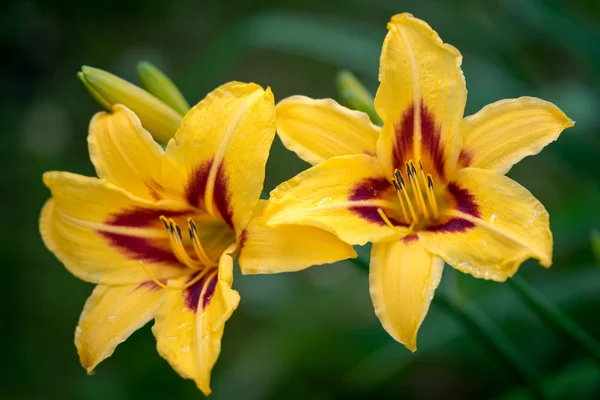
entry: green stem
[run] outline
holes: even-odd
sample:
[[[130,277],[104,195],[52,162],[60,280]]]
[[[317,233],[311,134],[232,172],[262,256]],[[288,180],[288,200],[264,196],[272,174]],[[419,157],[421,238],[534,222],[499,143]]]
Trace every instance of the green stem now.
[[[600,345],[594,338],[547,300],[525,281],[521,277],[514,276],[509,281],[511,285],[534,311],[547,323],[563,333],[579,344],[586,351],[600,367]]]
[[[452,299],[441,292],[437,292],[433,300],[437,305],[445,309],[449,312],[465,326],[467,330],[477,336],[482,343],[502,362],[508,372],[520,381],[528,385],[534,398],[539,399],[547,399],[548,397],[544,390],[539,376],[520,354],[518,349],[504,335],[485,319],[474,307],[462,304]],[[359,258],[349,260],[362,270],[368,272],[369,268],[368,262]]]

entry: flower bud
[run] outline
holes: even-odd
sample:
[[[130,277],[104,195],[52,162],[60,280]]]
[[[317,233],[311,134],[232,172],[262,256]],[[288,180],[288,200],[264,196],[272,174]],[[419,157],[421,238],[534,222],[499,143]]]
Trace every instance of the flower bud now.
[[[371,120],[374,124],[381,125],[382,121],[375,111],[373,101],[373,97],[369,92],[362,84],[350,71],[343,70],[338,73],[336,80],[336,85],[343,104],[349,108],[355,110],[362,111],[368,114]]]
[[[82,71],[78,73],[78,77],[96,101],[110,112],[114,104],[121,104],[129,108],[139,117],[143,127],[149,131],[158,142],[166,143],[172,138],[179,127],[182,117],[179,113],[153,95],[143,89],[104,70],[83,66]]]
[[[190,106],[180,91],[170,79],[159,69],[151,63],[144,61],[137,64],[137,71],[143,87],[149,92],[171,107],[181,115],[185,115],[190,108]]]

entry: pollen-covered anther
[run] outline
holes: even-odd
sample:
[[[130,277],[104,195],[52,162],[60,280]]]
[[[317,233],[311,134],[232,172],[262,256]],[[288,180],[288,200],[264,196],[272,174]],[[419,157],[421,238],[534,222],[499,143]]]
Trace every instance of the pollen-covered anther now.
[[[212,261],[207,254],[204,249],[198,236],[197,227],[195,223],[191,217],[187,220],[189,233],[193,243],[195,251],[199,259],[207,266],[215,266],[218,264]]]
[[[419,220],[415,212],[415,210],[410,198],[403,178],[400,171],[397,168],[394,173],[395,178],[396,182],[396,186],[400,189],[397,190],[400,203],[404,208],[404,201],[408,207],[412,221],[415,225]],[[405,217],[407,221],[408,221],[408,217]]]
[[[207,266],[212,266],[217,265],[208,258],[201,244],[196,231],[196,227],[193,221],[188,220],[190,237],[193,243],[195,252],[198,259],[195,259],[189,255],[183,242],[183,236],[181,230],[174,220],[163,216],[160,217],[160,218],[169,234],[170,245],[173,253],[180,262],[190,268],[196,270],[200,270]]]
[[[405,171],[407,179],[410,183],[409,187],[406,185],[402,173],[399,169],[395,169],[392,182],[397,193],[404,220],[414,225],[418,224],[423,219],[427,222],[438,219],[439,212],[433,188],[433,180],[431,174],[425,174],[421,160],[418,161],[419,167],[418,172],[414,162],[411,160],[405,163]]]

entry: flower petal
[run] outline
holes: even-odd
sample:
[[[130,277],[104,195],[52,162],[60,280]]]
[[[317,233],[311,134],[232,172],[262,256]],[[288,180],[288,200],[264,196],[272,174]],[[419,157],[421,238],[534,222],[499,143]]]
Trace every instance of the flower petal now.
[[[364,244],[369,241],[377,241],[397,237],[398,233],[387,226],[376,210],[381,207],[391,217],[390,211],[396,208],[397,197],[392,186],[383,176],[377,158],[366,155],[351,155],[332,158],[301,173],[273,190],[265,212],[265,222],[272,226],[284,224],[308,225],[324,229],[335,234],[344,241],[350,244]]]
[[[69,271],[81,279],[95,283],[110,284],[135,284],[147,281],[148,277],[139,264],[143,263],[158,279],[168,278],[182,274],[183,267],[177,260],[169,247],[168,235],[159,219],[161,215],[173,217],[188,215],[186,210],[169,207],[157,207],[156,203],[150,202],[134,196],[112,184],[101,180],[63,172],[49,172],[44,175],[44,183],[52,192],[53,198],[47,202],[42,210],[40,218],[40,231],[46,247],[56,255]]]
[[[90,156],[99,177],[105,179],[139,197],[149,200],[159,200],[162,194],[161,179],[161,164],[164,153],[159,144],[154,141],[150,133],[143,128],[139,119],[131,110],[121,105],[114,105],[112,113],[100,112],[95,115],[90,124],[88,141]]]
[[[490,169],[503,174],[509,171],[511,167],[525,157],[539,153],[549,143],[555,141],[563,130],[573,126],[573,122],[554,104],[532,97],[523,97],[516,99],[501,100],[485,107],[477,113],[464,119],[462,124],[463,140],[463,147],[460,157],[460,166],[486,169]]]
[[[92,294],[88,299],[81,315],[75,336],[75,344],[77,348],[82,366],[91,374],[95,367],[102,361],[111,356],[117,345],[123,342],[135,331],[152,319],[155,311],[163,298],[164,290],[150,281],[137,285],[111,286],[97,285]]]
[[[375,312],[387,332],[395,339],[414,352],[416,348],[417,332],[427,313],[435,291],[441,279],[444,264],[443,260],[428,253],[416,236],[410,236],[403,239],[390,242],[374,244],[371,253],[370,272],[369,276],[371,297],[375,308]]]
[[[282,225],[271,227],[265,224],[262,217],[267,201],[261,200],[255,211],[254,216],[244,231],[240,243],[241,250],[239,258],[240,270],[245,274],[272,273],[298,271],[314,265],[331,263],[350,258],[355,258],[357,255],[352,246],[343,242],[334,235],[321,229],[307,226],[291,225]]]
[[[285,147],[293,151],[303,160],[314,165],[336,156],[356,154],[363,154],[376,155],[376,144],[380,128],[372,124],[367,114],[359,111],[354,111],[342,106],[332,99],[313,99],[303,96],[291,96],[278,103],[276,108],[277,120],[277,132]]]
[[[421,159],[426,170],[441,176],[450,175],[454,170],[461,146],[460,124],[463,116],[467,93],[463,74],[460,67],[463,58],[458,50],[448,44],[444,44],[435,31],[427,24],[409,14],[400,14],[393,17],[388,24],[388,33],[384,42],[381,55],[379,77],[380,85],[375,98],[375,107],[384,124],[377,146],[377,153],[387,174],[395,168],[402,168],[405,162],[412,159],[416,162]]]
[[[419,232],[419,236],[426,250],[444,259],[447,263],[461,271],[479,278],[503,281],[514,274],[522,262],[531,257],[538,259],[543,266],[550,267],[552,260],[552,236],[549,226],[549,216],[542,204],[526,189],[507,177],[491,171],[471,168],[460,170],[457,176],[457,185],[467,189],[462,190],[462,196],[469,196],[472,203],[467,210],[460,206],[458,210],[451,213],[456,223],[443,225],[443,228]]]
[[[196,284],[183,291],[169,291],[166,298],[157,311],[155,318],[156,322],[152,329],[157,341],[157,348],[159,352],[182,377],[194,380],[199,389],[206,395],[210,394],[210,374],[220,352],[222,337],[225,323],[239,304],[239,293],[231,288],[232,278],[233,260],[230,254],[235,248],[231,246],[220,258],[218,274],[211,272]],[[185,284],[189,277],[177,280],[171,280],[169,284],[178,285]]]
[[[275,134],[275,115],[273,95],[270,89],[264,90],[259,85],[231,82],[216,89],[187,113],[174,139],[168,143],[163,170],[163,182],[176,197],[186,199],[189,204],[205,209],[212,215],[221,217],[229,226],[241,232],[249,220],[261,193],[265,174],[265,167],[271,144]]]

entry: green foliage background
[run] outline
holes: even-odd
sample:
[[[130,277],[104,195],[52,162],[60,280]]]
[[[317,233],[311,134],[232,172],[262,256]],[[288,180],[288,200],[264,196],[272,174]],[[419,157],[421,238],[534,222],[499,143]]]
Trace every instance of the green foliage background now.
[[[80,366],[72,340],[78,316],[93,286],[73,278],[43,246],[37,228],[39,210],[49,194],[40,180],[45,170],[65,170],[93,176],[86,145],[87,124],[98,108],[74,76],[82,64],[94,65],[136,82],[135,62],[147,58],[170,75],[193,105],[217,85],[229,80],[253,81],[272,88],[278,100],[293,94],[336,98],[334,76],[341,67],[355,71],[371,90],[376,90],[379,53],[387,21],[393,13],[408,11],[430,23],[443,39],[461,50],[469,94],[467,114],[499,99],[526,95],[542,97],[559,105],[577,124],[540,155],[523,161],[508,174],[528,188],[549,209],[555,240],[555,263],[548,271],[528,261],[518,273],[596,337],[600,339],[600,270],[595,267],[588,239],[591,229],[600,227],[600,5],[594,0],[415,1],[401,0],[314,0],[205,2],[189,0],[78,1],[32,0],[8,3],[0,8],[1,92],[0,250],[2,255],[0,399],[109,399],[202,398],[192,382],[180,379],[157,353],[149,325],[137,332],[89,377]],[[270,276],[236,276],[234,285],[242,297],[241,305],[226,327],[222,354],[213,373],[213,399],[397,398],[428,399],[523,398],[522,382],[444,310],[434,305],[421,329],[418,353],[412,354],[390,338],[380,326],[369,299],[367,275],[348,262],[295,273]],[[477,280],[446,268],[441,290],[455,292],[510,338],[529,364],[540,371],[553,398],[600,398],[600,368],[569,340],[552,331],[527,308],[510,286]],[[268,165],[266,186],[268,190],[307,166],[276,142]]]

